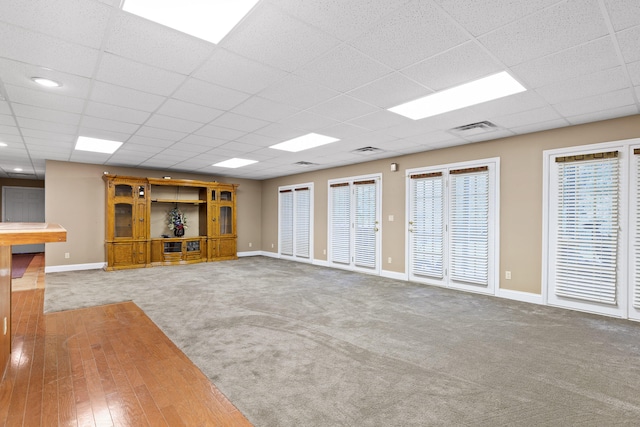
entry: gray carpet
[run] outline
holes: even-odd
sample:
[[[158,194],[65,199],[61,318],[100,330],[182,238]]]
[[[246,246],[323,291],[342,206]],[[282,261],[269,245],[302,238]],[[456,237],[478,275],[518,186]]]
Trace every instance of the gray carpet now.
[[[235,261],[110,272],[86,271],[46,274],[45,312],[133,300],[191,359],[256,426],[508,426],[584,426],[639,425],[640,419],[640,324],[561,309],[557,309],[263,257],[251,257]]]

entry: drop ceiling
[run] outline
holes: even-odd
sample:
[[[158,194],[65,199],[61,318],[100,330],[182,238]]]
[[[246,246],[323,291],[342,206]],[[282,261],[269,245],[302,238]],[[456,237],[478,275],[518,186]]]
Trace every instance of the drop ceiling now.
[[[44,178],[46,159],[255,179],[264,179],[636,114],[640,108],[640,2],[633,0],[390,0],[335,1],[262,0],[217,46],[120,10],[120,0],[3,0],[0,4],[0,143],[0,177]],[[387,111],[389,107],[501,71],[507,71],[529,90],[522,93],[417,121]],[[337,142],[294,154],[267,147],[312,132],[341,139]],[[78,135],[125,142],[113,155],[73,151]],[[211,165],[235,157],[259,161],[243,168],[227,169]],[[452,128],[485,121],[492,123],[487,132],[460,133]],[[59,88],[41,88],[30,79],[35,76],[51,78],[64,84]],[[363,156],[357,149],[374,146],[376,151]]]

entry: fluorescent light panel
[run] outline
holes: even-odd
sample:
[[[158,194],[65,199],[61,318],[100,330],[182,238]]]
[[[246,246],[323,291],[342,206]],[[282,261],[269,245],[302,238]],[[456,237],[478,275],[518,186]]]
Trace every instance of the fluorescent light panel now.
[[[56,81],[47,78],[39,77],[32,77],[31,80],[40,85],[46,87],[51,88],[56,87],[60,87],[63,85],[62,84]]]
[[[269,147],[269,148],[282,150],[292,152],[297,152],[316,147],[338,141],[339,139],[315,133],[309,133],[309,134],[298,137]]]
[[[190,0],[124,0],[123,10],[174,29],[217,44],[230,32],[255,5],[259,0],[220,0],[216,1]]]
[[[501,72],[487,77],[426,96],[413,101],[390,108],[389,111],[417,120],[474,105],[525,91],[527,89],[506,72]]]
[[[111,154],[115,152],[122,144],[122,142],[80,136],[77,141],[75,148],[76,150],[94,152],[98,153]]]
[[[258,162],[254,160],[243,159],[239,158],[233,158],[228,160],[213,164],[213,166],[218,167],[233,168],[237,168],[245,166],[256,163]]]

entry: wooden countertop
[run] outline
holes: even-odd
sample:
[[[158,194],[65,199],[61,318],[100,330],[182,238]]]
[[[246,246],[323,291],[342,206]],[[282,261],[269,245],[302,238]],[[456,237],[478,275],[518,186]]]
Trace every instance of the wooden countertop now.
[[[67,231],[61,225],[53,223],[39,223],[9,222],[4,222],[0,224],[0,246],[4,246],[53,242],[66,242]]]

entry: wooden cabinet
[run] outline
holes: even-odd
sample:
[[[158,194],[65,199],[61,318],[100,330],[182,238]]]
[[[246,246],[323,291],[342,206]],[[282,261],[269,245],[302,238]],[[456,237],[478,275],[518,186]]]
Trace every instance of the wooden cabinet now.
[[[236,209],[236,185],[192,180],[169,180],[154,178],[141,178],[112,175],[103,175],[106,185],[106,234],[107,270],[200,262],[237,258]],[[180,214],[183,235],[175,235],[169,227],[169,216],[172,210]]]

